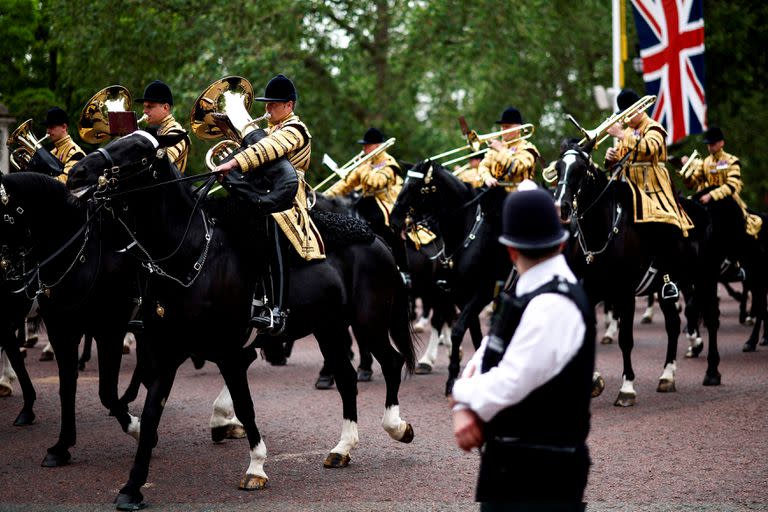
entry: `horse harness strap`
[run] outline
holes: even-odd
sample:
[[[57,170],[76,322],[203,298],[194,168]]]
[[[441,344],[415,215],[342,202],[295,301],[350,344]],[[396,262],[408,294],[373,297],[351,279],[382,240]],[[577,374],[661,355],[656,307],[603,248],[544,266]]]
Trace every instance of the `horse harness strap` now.
[[[500,363],[520,323],[523,313],[529,304],[536,296],[547,293],[554,293],[562,295],[572,300],[581,311],[588,310],[589,306],[585,302],[583,293],[579,293],[579,288],[561,276],[555,276],[553,279],[536,289],[526,294],[519,296],[514,295],[514,291],[500,293],[498,307],[492,322],[481,364],[481,373],[485,373]]]
[[[465,249],[477,238],[477,234],[480,230],[484,221],[485,216],[479,204],[476,210],[475,222],[460,246],[461,248]],[[456,249],[451,255],[446,257],[445,252],[445,243],[443,240],[443,246],[435,256],[428,258],[431,260],[438,260],[441,265],[446,268],[453,268],[453,258],[459,248]]]
[[[594,260],[595,256],[599,255],[605,251],[615,236],[619,231],[619,225],[623,216],[623,209],[621,205],[617,203],[612,226],[608,234],[606,241],[600,249],[595,251],[590,251],[587,247],[586,240],[583,231],[580,226],[578,220],[580,216],[573,215],[573,220],[576,230],[576,236],[581,249],[585,256],[586,263],[591,264]]]

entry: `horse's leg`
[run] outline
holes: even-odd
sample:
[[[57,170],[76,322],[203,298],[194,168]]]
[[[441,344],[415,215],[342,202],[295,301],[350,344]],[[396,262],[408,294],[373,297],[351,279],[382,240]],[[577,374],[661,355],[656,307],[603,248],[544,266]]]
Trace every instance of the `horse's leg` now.
[[[144,507],[142,494],[139,489],[146,483],[152,451],[157,442],[157,430],[164,407],[171,390],[178,366],[175,362],[168,367],[159,369],[160,373],[149,385],[141,418],[142,434],[139,438],[138,446],[133,465],[130,472],[128,481],[120,490],[115,502],[119,510],[137,510]]]
[[[652,323],[653,319],[654,307],[654,293],[650,293],[647,297],[647,306],[642,316],[641,321],[642,324],[648,324]]]
[[[720,359],[717,341],[717,335],[720,323],[719,321],[720,313],[717,297],[717,281],[713,278],[708,282],[702,283],[701,287],[701,293],[696,296],[700,297],[703,320],[708,332],[708,343],[707,366],[703,385],[708,386],[720,385],[721,381],[721,376],[718,369]]]
[[[431,373],[437,357],[438,349],[440,338],[438,330],[434,324],[436,320],[434,315],[430,329],[430,337],[426,349],[418,362],[415,371],[416,374],[427,374]]]
[[[765,312],[767,305],[766,294],[765,290],[760,287],[752,285],[752,307],[753,329],[748,339],[745,343],[742,350],[745,352],[751,352],[755,351],[760,335],[761,323],[766,320],[766,316]]]
[[[352,340],[349,331],[345,326],[329,326],[314,333],[325,361],[329,366],[335,377],[337,389],[342,399],[343,424],[340,440],[330,452],[324,461],[324,468],[337,468],[346,467],[351,460],[350,451],[359,443],[357,407],[356,399],[357,391],[357,376],[354,368],[346,354],[346,348]]]
[[[657,392],[672,392],[676,391],[675,383],[676,361],[676,356],[681,326],[680,316],[677,307],[677,299],[660,299],[659,303],[665,319],[665,328],[667,336],[667,349],[665,359],[664,369],[659,381],[657,388]]]
[[[93,338],[90,334],[86,334],[84,338],[83,345],[83,351],[78,361],[78,365],[79,371],[84,371],[86,363],[91,360],[92,354],[92,348]]]
[[[254,409],[247,378],[247,371],[249,364],[243,364],[239,357],[235,360],[223,362],[217,364],[225,381],[225,386],[220,396],[225,393],[233,404],[235,414],[241,421],[249,442],[250,462],[245,475],[240,481],[239,488],[243,490],[256,490],[264,488],[268,480],[264,469],[267,453],[266,445],[256,425]]]
[[[27,426],[32,424],[36,418],[33,409],[36,398],[36,394],[22,357],[19,345],[10,331],[3,335],[4,339],[9,340],[3,346],[2,356],[3,362],[3,374],[0,378],[0,391],[3,379],[8,379],[8,389],[10,389],[10,381],[17,378],[22,391],[23,401],[23,407],[14,422],[14,426]]]
[[[601,344],[612,344],[617,338],[619,328],[618,325],[618,316],[610,309],[608,304],[604,302],[605,314],[605,325],[606,329],[601,339]]]
[[[50,337],[54,340],[59,379],[59,391],[61,410],[61,422],[59,439],[52,447],[48,448],[46,456],[42,462],[42,467],[55,467],[67,465],[72,457],[68,449],[76,444],[76,428],[75,401],[77,386],[78,369],[77,365],[79,341],[82,333],[76,332],[57,333],[49,327],[49,332],[54,331],[54,336]]]
[[[130,354],[131,346],[132,343],[135,343],[135,335],[131,332],[126,332],[123,338],[122,353],[125,355]]]
[[[703,314],[702,308],[705,307],[701,304],[702,298],[697,296],[699,285],[693,286],[686,282],[681,284],[681,292],[682,290],[685,305],[684,309],[684,313],[686,320],[686,337],[689,343],[685,355],[686,358],[697,358],[703,349],[703,342],[700,333],[699,325]]]
[[[424,332],[430,324],[430,313],[433,309],[432,302],[432,298],[430,292],[424,292],[421,297],[422,308],[421,315],[415,323],[413,327],[414,331],[418,333]]]
[[[617,398],[613,405],[625,407],[634,406],[636,402],[636,392],[634,388],[634,383],[635,375],[632,367],[631,358],[631,353],[634,345],[633,332],[633,324],[635,299],[629,291],[629,296],[616,301],[615,308],[615,312],[619,322],[619,346],[622,352],[623,367],[622,384]]]
[[[233,401],[229,389],[225,384],[214,402],[212,415],[209,423],[211,431],[211,438],[214,443],[221,443],[225,438],[234,439],[238,439],[246,437],[247,433],[244,427],[235,414]]]
[[[102,334],[98,333],[96,338],[98,346],[99,384],[99,397],[102,405],[110,411],[110,415],[115,417],[125,433],[138,440],[140,436],[139,419],[129,413],[127,403],[118,398],[118,388],[119,374],[122,357],[122,347],[123,331],[111,331]]]
[[[13,382],[17,379],[17,375],[12,366],[8,357],[7,356],[4,344],[0,349],[0,361],[2,365],[0,373],[0,397],[7,397],[12,395],[13,387]]]
[[[472,318],[476,318],[484,306],[490,301],[480,294],[475,294],[469,302],[462,309],[452,329],[451,337],[452,345],[450,354],[449,373],[446,384],[445,393],[447,397],[451,394],[454,382],[458,378],[460,369],[460,350],[464,335]]]
[[[382,420],[382,426],[392,439],[405,443],[409,443],[413,440],[414,432],[411,424],[405,422],[400,417],[398,394],[401,381],[401,376],[404,363],[404,357],[394,349],[389,340],[387,323],[385,322],[378,325],[371,323],[355,326],[355,335],[358,336],[358,332],[362,331],[370,344],[371,351],[381,366],[386,386],[385,411]]]
[[[373,359],[369,344],[369,340],[363,335],[359,335],[357,330],[353,329],[358,345],[360,357],[360,362],[357,371],[357,378],[358,382],[368,382],[372,380],[373,371],[372,370]]]
[[[55,356],[55,351],[50,341],[44,346],[44,347],[40,354],[39,361],[50,361],[54,360]]]

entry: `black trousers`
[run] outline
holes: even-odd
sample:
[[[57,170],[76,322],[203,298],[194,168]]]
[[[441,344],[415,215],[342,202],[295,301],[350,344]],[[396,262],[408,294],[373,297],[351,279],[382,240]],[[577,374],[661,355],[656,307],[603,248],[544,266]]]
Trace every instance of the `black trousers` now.
[[[476,500],[482,503],[481,510],[487,511],[506,510],[553,512],[579,511],[584,510],[583,496],[587,481],[590,462],[587,446],[583,444],[572,449],[515,443],[507,443],[490,440],[483,447],[476,494]]]

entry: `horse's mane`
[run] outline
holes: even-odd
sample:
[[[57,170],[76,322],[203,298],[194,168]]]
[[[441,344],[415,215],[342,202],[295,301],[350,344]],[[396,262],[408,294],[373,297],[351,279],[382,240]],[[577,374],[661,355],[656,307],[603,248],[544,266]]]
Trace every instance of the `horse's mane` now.
[[[2,182],[24,190],[29,190],[33,197],[44,198],[48,202],[52,202],[78,208],[82,206],[80,200],[69,191],[65,185],[56,179],[39,173],[31,172],[19,172],[2,176]]]

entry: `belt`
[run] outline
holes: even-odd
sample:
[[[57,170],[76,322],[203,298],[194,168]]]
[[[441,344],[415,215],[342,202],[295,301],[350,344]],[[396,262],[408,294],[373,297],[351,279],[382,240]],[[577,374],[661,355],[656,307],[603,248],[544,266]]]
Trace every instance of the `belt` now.
[[[504,436],[495,436],[490,439],[489,443],[511,448],[516,448],[562,454],[575,454],[583,445],[552,444],[523,441],[520,438]]]
[[[637,162],[633,163],[630,163],[629,166],[632,167],[652,167],[657,166],[655,167],[665,168],[665,163],[661,162],[657,163],[647,162]]]

